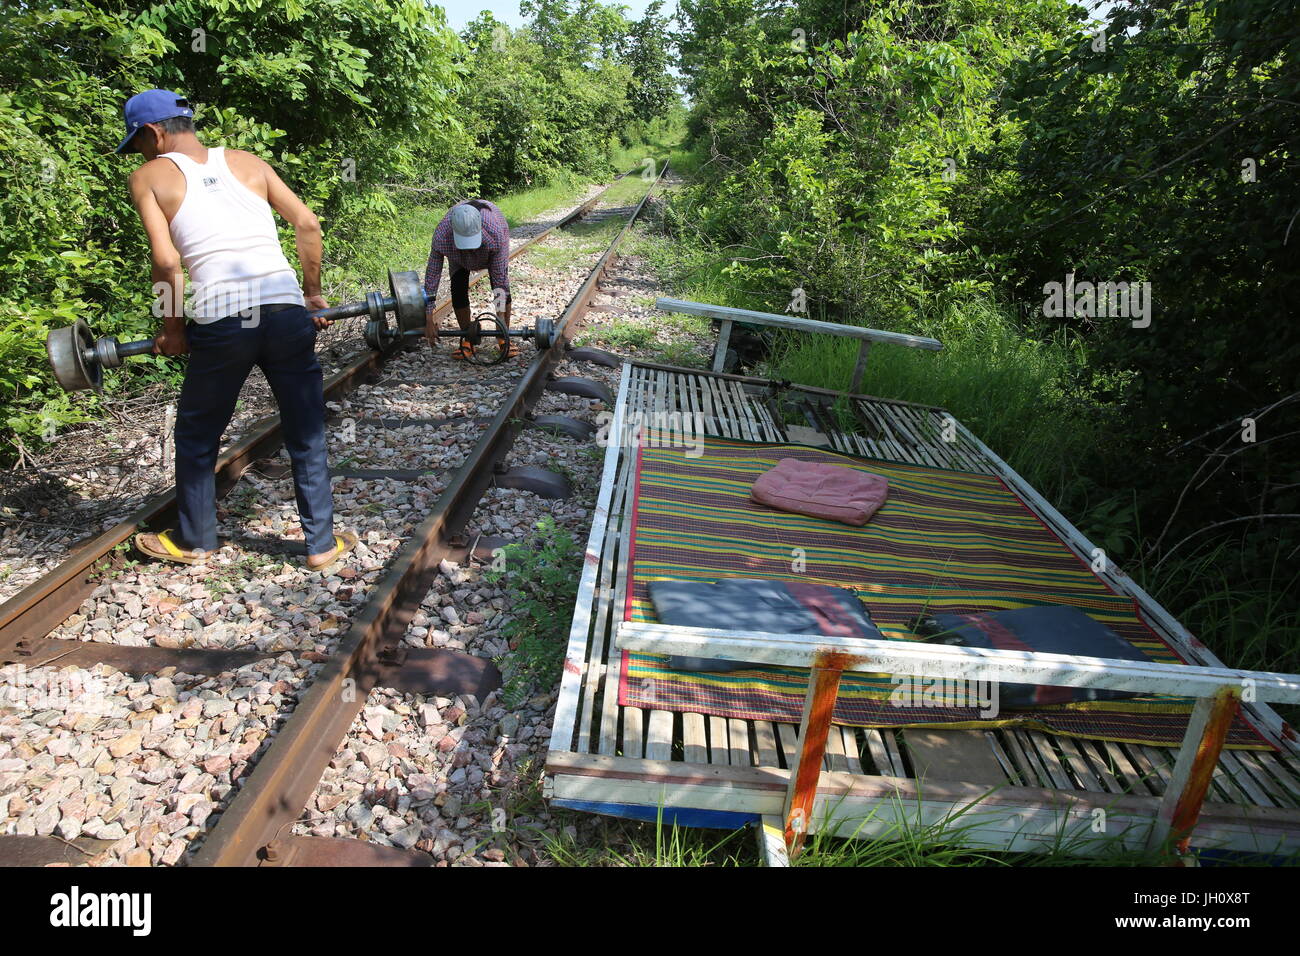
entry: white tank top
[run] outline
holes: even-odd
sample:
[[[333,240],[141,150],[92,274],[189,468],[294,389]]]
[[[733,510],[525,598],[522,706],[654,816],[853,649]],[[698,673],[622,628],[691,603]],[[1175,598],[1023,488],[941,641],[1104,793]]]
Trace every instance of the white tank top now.
[[[179,152],[161,154],[173,161],[186,178],[186,194],[170,225],[171,236],[190,279],[186,315],[202,325],[265,304],[305,304],[297,275],[282,252],[270,204],[243,185],[227,166],[223,147],[211,147],[204,165]]]

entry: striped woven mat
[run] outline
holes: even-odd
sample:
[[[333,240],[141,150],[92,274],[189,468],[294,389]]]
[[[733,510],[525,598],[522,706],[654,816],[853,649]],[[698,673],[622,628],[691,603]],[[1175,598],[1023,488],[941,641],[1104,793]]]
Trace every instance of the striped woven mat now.
[[[626,620],[655,621],[647,583],[657,579],[712,581],[725,577],[765,578],[842,586],[856,591],[887,639],[915,639],[904,623],[924,611],[966,613],[1047,604],[1071,605],[1093,616],[1156,662],[1181,662],[1179,655],[1144,622],[1133,599],[1113,592],[999,477],[848,456],[800,445],[761,444],[708,437],[700,457],[689,457],[682,448],[641,448],[638,462]],[[1173,746],[1183,739],[1192,700],[1155,696],[1116,701],[1082,702],[998,713],[994,719],[980,719],[980,698],[966,682],[904,681],[884,675],[844,673],[833,722],[860,727],[1026,727],[1069,736]],[[797,724],[807,689],[808,669],[760,665],[728,673],[689,673],[668,669],[665,656],[624,652],[619,683],[620,705]],[[889,497],[883,508],[862,528],[774,510],[748,499],[753,481],[783,458],[845,465],[888,477]],[[1269,746],[1244,718],[1239,718],[1229,733],[1228,746],[1265,749]]]

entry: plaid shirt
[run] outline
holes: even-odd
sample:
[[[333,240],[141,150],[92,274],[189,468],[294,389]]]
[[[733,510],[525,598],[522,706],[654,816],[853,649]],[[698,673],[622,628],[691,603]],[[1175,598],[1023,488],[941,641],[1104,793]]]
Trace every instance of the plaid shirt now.
[[[509,293],[509,229],[506,219],[497,206],[487,200],[477,200],[482,216],[482,243],[478,249],[462,250],[455,248],[451,223],[451,209],[443,218],[435,230],[425,276],[425,289],[429,296],[430,309],[435,301],[440,283],[444,257],[448,260],[451,269],[461,268],[471,272],[488,268],[492,288]]]

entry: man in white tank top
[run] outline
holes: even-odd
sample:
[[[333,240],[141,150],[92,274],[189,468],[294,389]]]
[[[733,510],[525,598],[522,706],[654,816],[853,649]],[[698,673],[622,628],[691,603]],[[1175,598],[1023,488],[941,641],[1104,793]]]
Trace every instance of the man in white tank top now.
[[[189,102],[172,91],[150,90],[131,98],[125,106],[126,134],[117,152],[139,151],[147,161],[130,174],[129,189],[151,243],[153,280],[164,328],[155,338],[155,353],[169,355],[191,354],[177,408],[175,432],[178,528],[136,537],[137,549],[162,560],[193,564],[218,547],[214,469],[221,441],[243,384],[255,364],[263,370],[280,409],[285,447],[291,458],[297,503],[311,569],[327,569],[357,544],[355,534],[334,534],[321,369],[314,348],[317,328],[328,324],[307,311],[327,307],[320,287],[321,231],[318,219],[263,160],[247,152],[205,147],[195,136]],[[303,277],[302,286],[281,249],[272,209],[293,226]],[[182,267],[191,277],[188,310]]]

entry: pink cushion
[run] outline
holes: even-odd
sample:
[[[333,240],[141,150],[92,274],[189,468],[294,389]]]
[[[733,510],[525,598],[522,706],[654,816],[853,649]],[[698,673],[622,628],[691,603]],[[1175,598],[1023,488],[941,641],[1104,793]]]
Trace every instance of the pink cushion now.
[[[884,477],[846,467],[785,458],[755,481],[751,489],[752,500],[780,510],[833,520],[860,527],[884,504],[888,491],[888,480]]]

